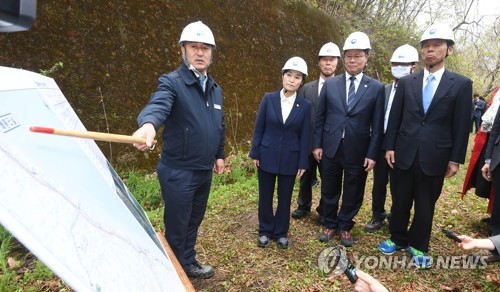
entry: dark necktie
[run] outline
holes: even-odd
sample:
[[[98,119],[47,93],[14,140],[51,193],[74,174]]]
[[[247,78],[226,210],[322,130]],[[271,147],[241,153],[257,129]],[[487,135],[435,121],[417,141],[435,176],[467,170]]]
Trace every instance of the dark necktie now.
[[[204,84],[206,77],[207,76],[203,75],[199,77],[198,80],[199,84],[201,87],[204,93],[205,90],[204,85]]]
[[[427,83],[423,90],[423,95],[422,93],[423,99],[423,103],[424,113],[426,113],[431,102],[433,97],[434,89],[433,91],[434,87],[433,80],[436,78],[431,74],[430,73],[427,79]]]
[[[353,100],[355,95],[355,89],[354,80],[357,78],[354,76],[349,77],[350,81],[351,79],[349,87],[347,103],[349,109],[350,108],[350,104]]]

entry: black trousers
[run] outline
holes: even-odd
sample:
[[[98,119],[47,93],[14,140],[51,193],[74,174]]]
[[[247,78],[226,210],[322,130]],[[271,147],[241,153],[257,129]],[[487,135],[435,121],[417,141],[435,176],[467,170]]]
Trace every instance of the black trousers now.
[[[494,186],[494,199],[492,212],[491,216],[490,227],[491,225],[492,236],[499,235],[500,233],[500,169],[497,167],[492,173],[492,178]]]
[[[413,164],[408,170],[394,169],[395,192],[393,195],[393,204],[391,210],[391,218],[389,226],[390,227],[391,239],[396,245],[403,246],[409,245],[419,250],[426,252],[428,251],[429,244],[432,227],[435,204],[440,195],[444,181],[444,175],[440,176],[429,176],[423,173],[420,166],[418,154]],[[409,230],[408,225],[410,218],[410,213],[414,203],[414,215]]]
[[[341,143],[334,157],[330,158],[324,155],[322,159],[322,175],[321,194],[323,202],[323,215],[325,219],[325,227],[329,229],[339,228],[341,230],[351,230],[355,223],[353,219],[360,209],[362,205],[367,175],[364,169],[363,163],[350,163],[344,160],[344,148],[343,143]],[[339,213],[339,202],[343,188],[342,204]]]
[[[163,198],[165,202],[164,216],[165,232],[166,239],[182,267],[196,262],[196,252],[194,248],[196,241],[199,227],[203,219],[206,210],[212,179],[212,170],[184,170],[171,168],[159,162],[157,170]]]
[[[296,175],[283,175],[271,173],[264,171],[259,168],[258,171],[259,197],[258,209],[259,227],[259,236],[269,236],[267,237],[278,239],[282,237],[287,237],[290,223],[290,210],[292,194]],[[278,201],[275,214],[273,211],[273,198],[276,181],[277,179],[277,187]]]
[[[300,187],[297,200],[298,208],[307,211],[311,210],[312,204],[312,181],[316,178],[316,174],[318,167],[320,172],[320,177],[322,172],[321,168],[321,164],[314,158],[313,154],[310,154],[308,159],[309,163],[309,168],[300,178]],[[323,209],[322,203],[322,199],[321,198],[319,204],[316,210],[321,216]]]
[[[390,187],[391,199],[394,192],[394,185],[393,180],[392,169],[388,165],[385,158],[386,150],[381,150],[374,169],[373,170],[373,177],[372,200],[372,219],[379,221],[383,221],[387,216],[385,209],[385,205],[387,193],[387,185],[390,180]]]

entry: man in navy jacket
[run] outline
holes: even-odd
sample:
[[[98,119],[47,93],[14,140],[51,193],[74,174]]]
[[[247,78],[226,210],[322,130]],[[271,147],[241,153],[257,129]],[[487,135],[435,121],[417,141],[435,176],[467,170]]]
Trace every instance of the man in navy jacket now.
[[[225,124],[222,106],[223,98],[219,85],[206,73],[212,59],[212,52],[215,47],[214,37],[209,27],[199,21],[186,26],[179,41],[184,63],[176,70],[159,78],[158,91],[152,95],[149,103],[140,113],[138,119],[139,128],[134,135],[146,138],[146,144],[133,144],[139,149],[145,151],[150,147],[158,129],[163,125],[163,146],[161,158],[158,164],[157,170],[165,206],[164,214],[165,236],[174,253],[188,276],[194,278],[211,278],[215,270],[209,265],[201,265],[196,260],[195,246],[198,230],[205,213],[212,180],[212,170],[221,175],[224,169]]]

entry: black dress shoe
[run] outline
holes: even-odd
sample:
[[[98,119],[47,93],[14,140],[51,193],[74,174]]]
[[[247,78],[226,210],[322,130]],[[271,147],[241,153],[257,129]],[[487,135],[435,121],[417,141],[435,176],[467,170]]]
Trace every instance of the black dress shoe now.
[[[289,239],[286,237],[282,237],[277,240],[278,247],[285,249],[287,249],[289,246]]]
[[[292,218],[297,219],[299,219],[309,214],[310,214],[310,210],[306,210],[299,208],[298,208],[292,212]]]
[[[266,236],[260,236],[258,240],[258,245],[259,247],[263,247],[264,248],[269,246],[270,241],[268,237]]]
[[[184,267],[186,274],[189,278],[195,278],[206,279],[211,278],[214,274],[214,270],[212,266],[208,265],[200,265],[199,263],[195,262]]]
[[[379,229],[384,225],[384,221],[383,220],[379,220],[373,219],[368,223],[366,224],[364,230],[367,232],[374,232]]]

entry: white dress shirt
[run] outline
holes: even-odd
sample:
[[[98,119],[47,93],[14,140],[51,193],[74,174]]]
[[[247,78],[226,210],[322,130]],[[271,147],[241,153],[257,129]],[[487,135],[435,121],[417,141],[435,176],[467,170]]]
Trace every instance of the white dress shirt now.
[[[356,75],[355,76],[354,84],[355,88],[355,93],[357,92],[360,82],[363,76],[363,72],[362,72]],[[348,97],[350,82],[351,84],[351,80],[349,78],[353,75],[351,75],[346,72],[345,74],[346,80],[346,104],[347,102]]]
[[[280,93],[281,101],[281,109],[283,121],[283,123],[285,123],[292,109],[296,98],[297,92],[295,92],[292,96],[288,97],[285,97],[284,93],[284,89],[282,89]]]
[[[432,73],[435,78],[433,80],[433,95],[432,95],[434,98],[434,95],[440,82],[440,81],[445,70],[445,68],[443,67],[437,71],[433,73]],[[423,84],[422,88],[422,92],[428,82],[428,78],[429,74],[432,74],[426,69],[424,69]]]
[[[394,97],[396,90],[396,85],[393,81],[391,91],[387,105],[384,118],[384,133],[385,133],[387,128],[390,112],[394,98]]]
[[[320,75],[318,86],[318,96],[320,95],[322,88],[326,80],[321,76]]]

